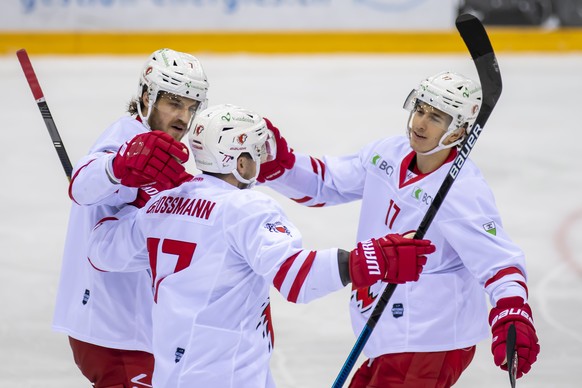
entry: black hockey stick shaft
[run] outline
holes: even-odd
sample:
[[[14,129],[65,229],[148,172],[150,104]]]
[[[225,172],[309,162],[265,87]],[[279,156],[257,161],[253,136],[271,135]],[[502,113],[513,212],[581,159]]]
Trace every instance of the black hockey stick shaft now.
[[[73,168],[53,118],[46,101],[35,72],[33,68],[28,54],[25,49],[19,49],[16,54],[33,95],[35,99],[52,141],[68,180],[70,181]]]
[[[516,344],[516,329],[513,323],[509,325],[506,342],[506,357],[507,361],[509,378],[510,382],[512,388],[516,387],[517,370],[518,364],[518,359],[517,352],[515,348]]]
[[[448,173],[414,235],[414,239],[422,239],[426,233],[463,165],[481,133],[483,128],[500,96],[502,88],[502,82],[495,54],[485,29],[482,24],[474,15],[464,14],[458,17],[455,24],[471,55],[477,70],[482,88],[482,105],[471,132],[462,142],[459,153],[453,162]],[[332,388],[341,388],[345,382],[381,316],[396,288],[397,284],[388,284],[384,290],[337,377]]]

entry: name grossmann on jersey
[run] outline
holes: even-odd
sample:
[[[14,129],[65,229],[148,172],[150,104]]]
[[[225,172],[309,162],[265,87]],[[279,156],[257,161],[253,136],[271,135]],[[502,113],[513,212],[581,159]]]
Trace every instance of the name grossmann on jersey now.
[[[215,202],[209,200],[196,198],[175,197],[173,196],[166,195],[159,198],[148,207],[146,213],[151,214],[167,214],[184,215],[198,218],[208,220],[216,204]]]

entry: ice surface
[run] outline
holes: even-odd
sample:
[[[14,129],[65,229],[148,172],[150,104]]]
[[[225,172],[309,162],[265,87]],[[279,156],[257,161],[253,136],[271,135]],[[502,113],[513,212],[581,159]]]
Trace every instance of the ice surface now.
[[[541,343],[541,357],[529,375],[518,381],[519,388],[579,387],[582,376],[582,203],[582,124],[579,94],[582,89],[582,55],[499,55],[505,90],[472,154],[492,187],[507,230],[524,249],[528,258],[530,299]],[[78,388],[90,386],[74,365],[66,337],[50,329],[69,207],[66,179],[43,122],[15,56],[0,57],[0,116],[3,127],[0,157],[0,241],[3,253],[0,258],[0,387]],[[272,119],[295,149],[314,155],[353,153],[366,143],[379,137],[402,133],[408,114],[400,107],[411,89],[424,77],[446,69],[477,77],[469,55],[285,56],[199,55],[211,82],[210,104],[232,103],[253,109]],[[31,57],[58,128],[73,163],[81,157],[104,128],[124,113],[124,107],[137,88],[137,76],[145,57]],[[347,313],[348,289],[307,305],[286,304],[276,292],[272,293],[276,344],[272,366],[279,387],[330,387],[355,341]],[[265,189],[280,201],[303,234],[306,248],[352,247],[358,218],[358,203],[322,209],[304,208]],[[489,350],[489,340],[478,345],[476,358],[456,387],[509,387],[507,375],[494,366]]]

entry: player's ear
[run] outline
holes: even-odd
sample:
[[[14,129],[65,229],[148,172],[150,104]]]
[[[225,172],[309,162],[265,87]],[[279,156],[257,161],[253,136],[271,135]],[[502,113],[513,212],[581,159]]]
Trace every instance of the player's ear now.
[[[142,93],[142,97],[140,102],[142,105],[142,109],[147,116],[147,112],[149,112],[150,101],[149,98],[149,94],[147,91],[147,89],[145,89]]]
[[[239,156],[237,159],[237,169],[239,172],[239,173],[243,171],[246,165],[245,162],[245,158],[243,155],[239,155]]]
[[[244,153],[240,155],[239,155],[237,159],[237,170],[242,177],[246,173],[249,168],[250,164],[250,162],[253,162],[249,155]]]
[[[465,125],[458,128],[449,135],[445,142],[445,144],[450,144],[454,142],[463,137],[466,132],[467,124],[465,124]]]

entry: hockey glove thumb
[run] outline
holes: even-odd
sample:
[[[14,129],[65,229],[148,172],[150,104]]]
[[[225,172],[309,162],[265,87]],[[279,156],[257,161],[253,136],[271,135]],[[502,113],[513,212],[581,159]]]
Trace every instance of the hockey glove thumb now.
[[[191,180],[193,176],[185,171],[177,178],[176,182],[171,182],[171,185],[164,185],[160,183],[156,183],[150,186],[146,186],[138,188],[136,199],[132,202],[130,204],[138,208],[142,208],[149,201],[151,197],[155,195],[161,191],[165,190],[179,186],[183,183]]]
[[[257,181],[263,183],[268,180],[273,180],[279,178],[284,173],[286,169],[290,169],[294,166],[296,158],[292,149],[289,148],[287,142],[284,137],[281,136],[280,132],[268,119],[264,118],[268,129],[272,131],[276,142],[276,155],[275,159],[261,164]]]
[[[398,234],[389,234],[379,239],[371,239],[367,241],[358,243],[357,248],[350,252],[349,266],[353,289],[361,288],[370,286],[380,280],[391,283],[401,284],[410,281],[417,281],[427,260],[426,255],[434,252],[436,248],[429,240],[418,240],[405,238]]]
[[[492,334],[492,343],[491,350],[493,354],[495,364],[504,370],[508,370],[506,355],[506,347],[508,328],[511,323],[515,324],[516,334],[516,347],[518,359],[517,372],[516,377],[520,378],[531,369],[531,365],[536,361],[540,350],[536,333],[534,326],[532,314],[529,304],[525,303],[521,297],[508,297],[499,300],[496,307],[492,308],[489,315],[489,322],[491,326]]]

